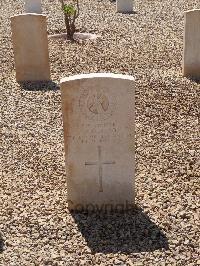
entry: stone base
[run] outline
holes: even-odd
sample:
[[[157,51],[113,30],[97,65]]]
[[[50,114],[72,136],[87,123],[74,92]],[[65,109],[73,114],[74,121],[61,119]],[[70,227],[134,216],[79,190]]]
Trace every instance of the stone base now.
[[[79,41],[90,40],[94,40],[98,38],[99,37],[100,37],[99,35],[88,33],[81,33],[78,32],[74,33],[74,40]],[[61,33],[59,34],[55,34],[49,35],[49,38],[52,39],[62,39],[67,41],[68,40],[67,35],[67,33]]]

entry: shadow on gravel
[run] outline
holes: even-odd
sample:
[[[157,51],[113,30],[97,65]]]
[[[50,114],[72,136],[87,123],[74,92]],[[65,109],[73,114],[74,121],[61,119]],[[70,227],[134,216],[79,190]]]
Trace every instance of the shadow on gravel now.
[[[4,240],[0,232],[0,252],[1,254],[4,250]]]
[[[52,81],[48,81],[44,82],[46,81],[34,82],[29,81],[27,82],[19,82],[19,84],[21,88],[22,89],[28,91],[55,91],[59,90],[59,85]]]
[[[200,84],[200,79],[196,78],[191,78],[193,77],[189,78],[189,80],[198,84]]]
[[[110,214],[96,213],[89,213],[87,214],[83,213],[71,212],[71,214],[77,224],[79,229],[86,241],[88,246],[93,253],[114,253],[121,252],[127,254],[132,253],[145,252],[149,252],[160,249],[168,249],[168,241],[166,237],[159,227],[154,223],[150,219],[143,211],[142,209],[138,207],[134,210],[123,213],[114,213]]]
[[[137,12],[135,11],[132,11],[128,12],[124,12],[120,14],[122,14],[126,15],[137,14]],[[119,11],[118,13],[120,13]]]

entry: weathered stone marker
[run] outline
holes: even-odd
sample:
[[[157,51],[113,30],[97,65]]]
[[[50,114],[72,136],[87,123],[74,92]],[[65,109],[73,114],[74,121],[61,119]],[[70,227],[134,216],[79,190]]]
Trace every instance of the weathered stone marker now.
[[[15,63],[16,73],[16,77],[17,81],[44,81],[50,80],[50,73],[49,58],[47,33],[46,16],[37,14],[24,14],[11,17],[11,23],[13,44]]]
[[[65,144],[65,154],[66,158],[68,199],[69,208],[73,210],[109,210],[124,210],[129,208],[134,202],[134,173],[135,169],[134,150],[134,120],[135,114],[134,97],[135,93],[134,88],[134,78],[130,76],[114,74],[98,73],[100,74],[88,74],[69,77],[61,80],[61,86],[62,106],[64,130]]]
[[[185,21],[184,42],[184,46],[183,65],[183,74],[184,76],[188,76],[196,78],[200,78],[200,9],[196,10],[192,10],[185,12]]]
[[[116,8],[117,12],[124,13],[129,13],[133,12],[133,0],[117,0],[116,4]]]
[[[41,0],[25,0],[25,12],[28,13],[36,13],[41,14],[42,12]]]

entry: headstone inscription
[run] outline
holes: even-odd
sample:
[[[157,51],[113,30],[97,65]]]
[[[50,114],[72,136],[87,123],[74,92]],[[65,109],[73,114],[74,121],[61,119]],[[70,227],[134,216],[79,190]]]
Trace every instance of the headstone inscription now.
[[[48,46],[47,29],[46,16],[37,14],[23,14],[11,17],[11,21],[12,35],[14,54],[16,73],[16,77],[17,81],[45,81],[50,80],[50,74],[49,57]]]
[[[28,13],[36,13],[41,14],[42,12],[41,0],[25,0],[25,12]]]
[[[67,175],[67,192],[69,208],[72,210],[84,210],[88,211],[109,210],[128,209],[134,202],[134,173],[135,169],[134,150],[134,83],[134,78],[130,76],[105,73],[98,73],[73,76],[61,80],[61,93],[64,131],[65,145],[65,151]]]
[[[117,12],[124,13],[129,13],[133,12],[133,0],[117,0],[116,3],[116,8]]]
[[[184,39],[184,45],[183,64],[183,74],[184,76],[188,76],[196,78],[200,78],[200,9],[195,9],[197,10],[192,10],[185,12],[185,18]]]

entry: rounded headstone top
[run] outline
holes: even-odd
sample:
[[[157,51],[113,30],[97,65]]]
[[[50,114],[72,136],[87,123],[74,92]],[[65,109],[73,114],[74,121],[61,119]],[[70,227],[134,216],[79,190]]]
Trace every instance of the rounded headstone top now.
[[[11,16],[11,18],[24,17],[31,16],[35,17],[35,16],[39,17],[43,17],[46,18],[47,16],[43,14],[33,13],[21,13],[23,14],[19,14]]]
[[[64,83],[66,82],[78,80],[83,79],[101,78],[105,78],[122,79],[135,81],[135,78],[133,76],[120,74],[106,73],[91,73],[89,74],[82,74],[70,76],[65,78],[61,79],[60,83]]]
[[[200,9],[191,9],[193,10],[189,10],[185,11],[185,13],[189,13],[200,12]]]

